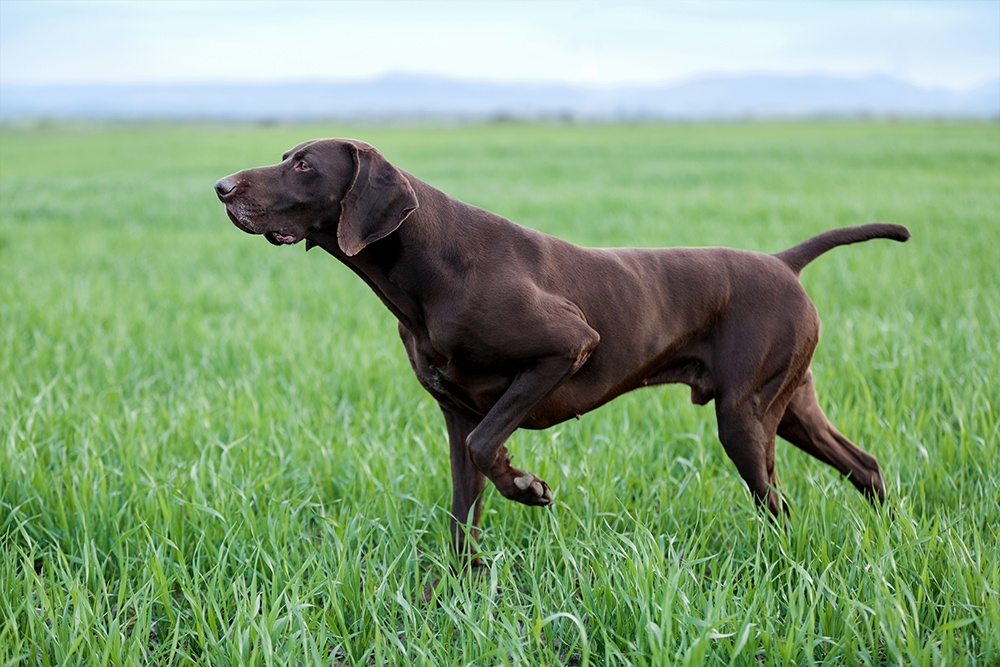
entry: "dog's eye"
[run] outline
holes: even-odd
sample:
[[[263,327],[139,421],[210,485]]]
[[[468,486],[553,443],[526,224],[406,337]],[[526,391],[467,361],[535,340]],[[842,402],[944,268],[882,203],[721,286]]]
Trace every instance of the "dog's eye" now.
[[[299,160],[294,164],[294,169],[300,171],[308,171],[312,169],[310,165],[304,160]]]

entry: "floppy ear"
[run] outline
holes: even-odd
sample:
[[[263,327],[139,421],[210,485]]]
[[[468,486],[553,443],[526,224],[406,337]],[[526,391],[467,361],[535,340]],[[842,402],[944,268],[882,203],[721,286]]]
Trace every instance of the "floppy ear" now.
[[[402,172],[387,161],[382,154],[370,146],[351,143],[349,147],[354,161],[354,175],[351,183],[341,202],[341,211],[337,235],[339,247],[348,256],[354,256],[368,245],[385,237],[397,229],[401,224],[419,205],[414,190]]]

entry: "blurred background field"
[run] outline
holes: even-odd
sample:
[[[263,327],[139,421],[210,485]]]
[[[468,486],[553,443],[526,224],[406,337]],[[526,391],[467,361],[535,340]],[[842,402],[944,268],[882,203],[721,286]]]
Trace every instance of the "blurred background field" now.
[[[1000,388],[1000,129],[995,122],[832,122],[593,124],[21,124],[0,131],[0,664],[483,664],[790,664],[995,665],[1000,659]],[[396,165],[450,194],[542,231],[590,246],[725,245],[773,253],[830,227],[873,221],[906,223],[914,235],[907,245],[878,241],[839,249],[814,262],[802,276],[825,325],[814,365],[822,403],[839,428],[880,459],[890,481],[895,517],[882,516],[831,470],[779,441],[778,466],[793,512],[788,527],[778,531],[758,514],[715,436],[713,411],[690,405],[684,386],[637,391],[575,422],[513,437],[514,458],[553,484],[557,503],[547,511],[516,506],[487,489],[483,543],[490,570],[471,579],[452,573],[447,556],[448,458],[441,415],[411,374],[390,313],[355,275],[321,250],[274,247],[233,227],[211,189],[216,179],[242,168],[275,162],[288,147],[319,136],[351,136],[375,144]]]

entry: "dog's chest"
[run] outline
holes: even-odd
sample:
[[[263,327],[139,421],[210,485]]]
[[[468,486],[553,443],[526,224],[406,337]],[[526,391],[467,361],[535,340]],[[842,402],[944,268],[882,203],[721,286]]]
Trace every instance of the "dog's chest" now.
[[[400,326],[401,336],[414,372],[421,385],[440,403],[465,411],[484,415],[509,386],[514,376],[483,371],[464,365],[435,349],[427,336],[419,336]]]

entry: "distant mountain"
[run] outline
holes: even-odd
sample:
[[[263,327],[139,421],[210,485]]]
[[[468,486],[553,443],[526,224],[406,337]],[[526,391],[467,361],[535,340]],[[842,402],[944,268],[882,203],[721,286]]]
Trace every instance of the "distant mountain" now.
[[[0,85],[0,119],[30,118],[189,119],[293,120],[327,118],[376,119],[411,118],[518,118],[565,117],[591,119],[679,119],[752,117],[877,116],[1000,117],[1000,79],[972,91],[960,93],[916,86],[887,76],[852,79],[823,76],[717,76],[670,85],[596,87],[550,84],[525,84],[475,81],[409,74],[392,74],[369,80],[264,84],[92,85]]]

